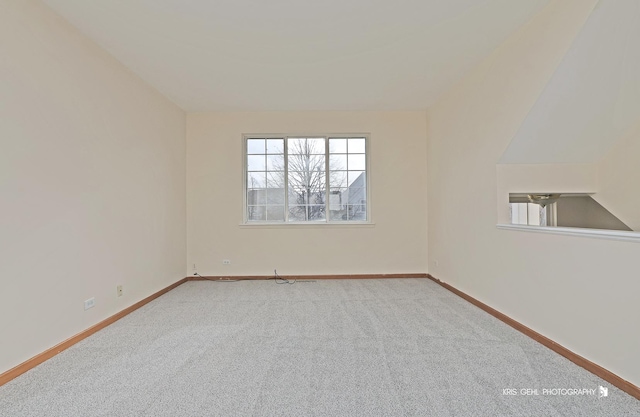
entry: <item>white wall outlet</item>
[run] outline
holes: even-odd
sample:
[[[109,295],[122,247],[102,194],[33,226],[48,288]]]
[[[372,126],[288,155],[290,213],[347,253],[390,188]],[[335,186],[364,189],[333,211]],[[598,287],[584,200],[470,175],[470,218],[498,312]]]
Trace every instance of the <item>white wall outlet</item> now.
[[[435,260],[434,263],[437,268],[439,265],[439,261],[437,260]]]
[[[192,270],[195,271],[197,270],[196,264],[194,263],[193,262]]]
[[[120,297],[123,295],[123,285],[118,285],[117,288],[117,296]]]
[[[95,298],[93,297],[84,301],[84,309],[87,310],[94,307],[95,305]]]
[[[229,265],[231,264],[231,260],[227,259],[225,259],[222,261],[223,265]]]

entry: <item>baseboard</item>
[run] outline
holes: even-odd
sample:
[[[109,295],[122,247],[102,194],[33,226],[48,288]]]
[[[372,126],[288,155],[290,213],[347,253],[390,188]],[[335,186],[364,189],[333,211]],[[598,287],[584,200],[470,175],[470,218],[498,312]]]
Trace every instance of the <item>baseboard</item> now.
[[[184,278],[149,296],[127,308],[77,334],[55,346],[33,357],[0,375],[0,387],[15,378],[58,354],[91,335],[113,323],[155,299],[187,281],[188,279]]]
[[[640,387],[635,385],[604,368],[571,351],[563,346],[511,318],[463,292],[452,286],[434,277],[430,274],[427,274],[429,278],[441,286],[476,306],[510,326],[524,334],[571,361],[577,365],[603,379],[632,396],[640,400]]]
[[[424,273],[406,273],[404,274],[398,273],[392,274],[354,274],[332,275],[279,275],[280,278],[291,280],[295,279],[308,280],[341,279],[376,279],[399,278],[428,278],[428,274]],[[185,278],[186,280],[193,281],[201,281],[208,280],[212,281],[225,280],[234,280],[238,281],[243,280],[267,280],[274,279],[274,275],[251,275],[249,276],[190,276]]]

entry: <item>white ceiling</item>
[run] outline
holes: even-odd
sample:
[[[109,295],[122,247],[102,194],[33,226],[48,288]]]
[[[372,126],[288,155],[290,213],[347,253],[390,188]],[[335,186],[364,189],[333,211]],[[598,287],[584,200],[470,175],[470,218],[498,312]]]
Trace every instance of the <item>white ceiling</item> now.
[[[640,2],[636,0],[600,0],[522,125],[501,159],[501,163],[591,163],[599,161],[615,143],[628,131],[640,124]]]
[[[48,5],[154,87],[187,111],[348,110],[425,110],[447,89],[545,6],[549,0],[318,0],[42,0]]]

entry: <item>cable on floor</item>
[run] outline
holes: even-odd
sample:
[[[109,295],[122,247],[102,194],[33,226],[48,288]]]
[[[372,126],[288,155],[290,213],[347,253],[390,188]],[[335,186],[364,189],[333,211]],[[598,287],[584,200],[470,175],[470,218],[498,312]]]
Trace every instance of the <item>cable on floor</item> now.
[[[234,279],[215,279],[207,278],[202,276],[198,273],[194,273],[194,276],[197,276],[204,280],[206,280],[216,282],[237,282],[242,280]]]
[[[277,274],[277,270],[274,270],[274,277],[268,278],[268,280],[275,280],[276,284],[294,284],[297,282],[310,283],[314,283],[318,281],[314,280],[309,280],[289,279],[283,278]],[[204,277],[197,272],[192,275],[199,277],[202,280],[217,282],[234,282],[254,280],[256,279],[237,279],[219,278],[215,278]]]
[[[274,269],[274,277],[270,279],[275,280],[276,284],[294,284],[297,282],[303,282],[307,283],[312,282],[317,282],[314,280],[306,280],[290,279],[282,278],[282,277],[278,275],[277,270]]]

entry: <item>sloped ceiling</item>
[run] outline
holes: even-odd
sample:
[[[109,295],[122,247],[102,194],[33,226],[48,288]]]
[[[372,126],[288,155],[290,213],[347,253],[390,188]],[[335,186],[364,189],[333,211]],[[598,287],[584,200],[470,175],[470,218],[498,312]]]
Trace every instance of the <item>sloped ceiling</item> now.
[[[287,0],[42,0],[48,5],[145,80],[187,111],[350,110],[419,110],[427,108],[456,81],[544,7],[549,0],[335,0],[313,1]]]
[[[636,0],[600,0],[548,84],[526,118],[499,163],[593,163],[599,161],[621,136],[640,122],[640,2]]]

